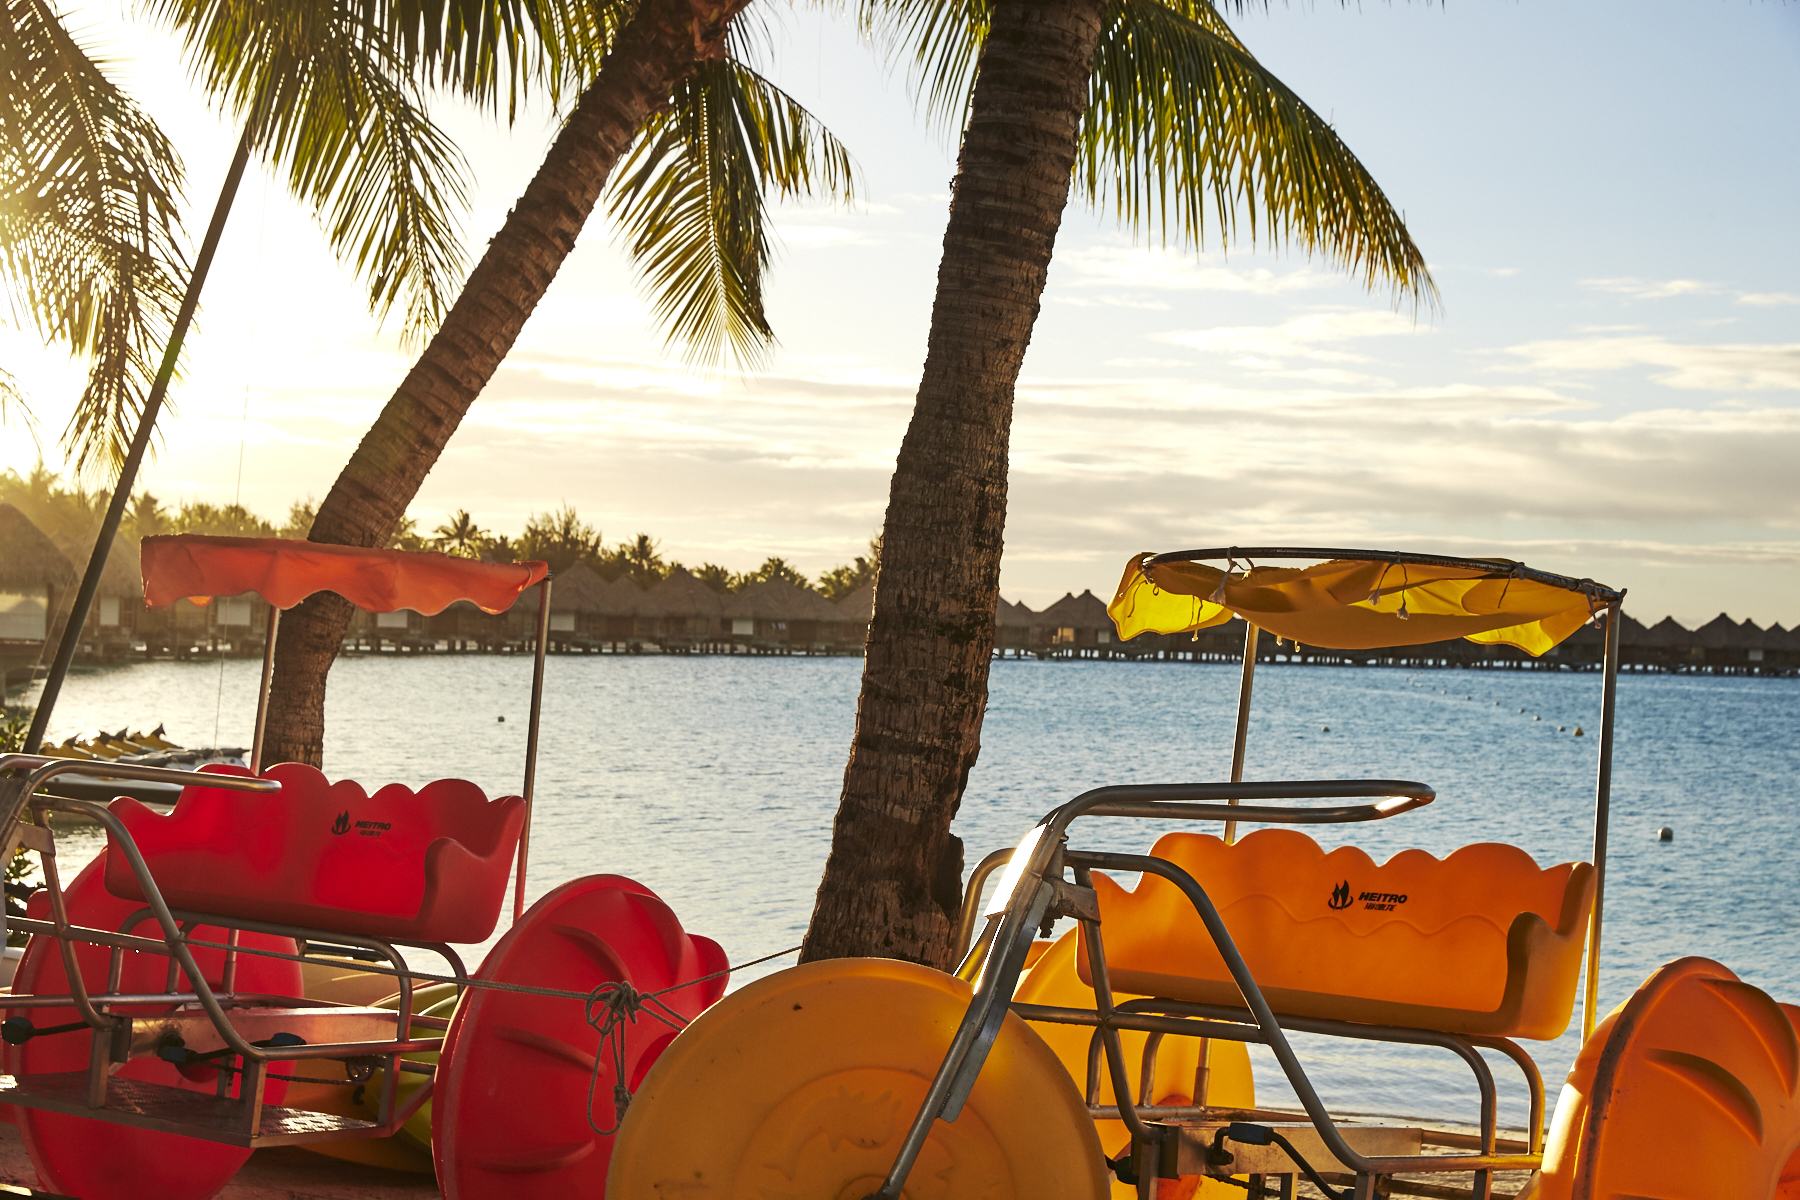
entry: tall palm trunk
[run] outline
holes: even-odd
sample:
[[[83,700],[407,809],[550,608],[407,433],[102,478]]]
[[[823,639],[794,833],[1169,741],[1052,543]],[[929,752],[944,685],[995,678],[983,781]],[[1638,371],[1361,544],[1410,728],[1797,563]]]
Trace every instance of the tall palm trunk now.
[[[893,478],[855,734],[829,856],[803,954],[806,960],[866,954],[948,966],[961,882],[962,845],[949,831],[977,753],[986,698],[1004,530],[1009,440],[1015,384],[1034,325],[1071,179],[1102,13],[1102,0],[1012,0],[994,5],[955,182],[922,381]]]
[[[384,544],[468,410],[497,369],[573,247],[611,172],[645,121],[670,102],[675,84],[694,70],[697,59],[720,53],[728,24],[749,0],[643,0],[577,104],[534,178],[485,252],[437,333],[374,424],[322,503],[309,536],[315,542],[361,546]],[[321,766],[326,678],[352,614],[350,603],[331,593],[318,593],[282,619],[264,761],[298,761]]]

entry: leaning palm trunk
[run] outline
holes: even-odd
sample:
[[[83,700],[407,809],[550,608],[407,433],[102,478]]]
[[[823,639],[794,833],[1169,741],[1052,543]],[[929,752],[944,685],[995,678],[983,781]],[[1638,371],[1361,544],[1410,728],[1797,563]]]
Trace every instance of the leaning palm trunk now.
[[[322,502],[309,537],[315,542],[374,547],[385,543],[475,399],[493,376],[575,243],[610,174],[648,118],[669,104],[673,89],[705,57],[721,52],[728,25],[748,0],[645,0],[606,57],[592,85],[582,94],[539,170],[482,257],[446,318]],[[321,764],[325,680],[353,612],[347,601],[320,592],[283,618],[269,715],[265,760]]]
[[[962,876],[962,845],[949,830],[977,755],[986,698],[1004,530],[1009,444],[1015,385],[1034,325],[1071,179],[1102,15],[1102,0],[1018,0],[995,5],[960,156],[921,386],[893,477],[856,728],[829,857],[802,956],[809,960],[862,954],[897,958],[948,966]]]

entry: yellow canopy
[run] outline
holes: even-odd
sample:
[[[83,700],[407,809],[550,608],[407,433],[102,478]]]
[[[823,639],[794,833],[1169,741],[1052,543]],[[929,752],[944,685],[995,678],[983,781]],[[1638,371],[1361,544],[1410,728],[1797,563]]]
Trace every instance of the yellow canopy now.
[[[1538,657],[1570,636],[1607,602],[1572,582],[1568,588],[1519,574],[1520,565],[1507,560],[1480,560],[1483,566],[1457,566],[1376,559],[1336,559],[1301,569],[1264,566],[1229,572],[1188,560],[1144,565],[1152,556],[1144,553],[1131,559],[1108,610],[1123,640],[1144,632],[1179,633],[1222,624],[1237,615],[1280,638],[1331,649],[1364,649],[1429,643],[1460,637],[1474,642],[1507,644]]]

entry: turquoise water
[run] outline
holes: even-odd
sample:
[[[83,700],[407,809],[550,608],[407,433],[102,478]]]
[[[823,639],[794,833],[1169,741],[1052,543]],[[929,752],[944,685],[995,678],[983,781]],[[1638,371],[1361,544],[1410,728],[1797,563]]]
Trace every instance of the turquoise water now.
[[[739,962],[798,943],[827,849],[854,713],[860,660],[645,657],[561,657],[550,661],[530,894],[575,875],[605,871],[631,875],[659,891],[692,930],[716,937]],[[1782,1000],[1800,1000],[1800,810],[1793,783],[1800,772],[1800,681],[1654,676],[1621,679],[1602,981],[1603,1011],[1622,1000],[1658,964],[1688,953],[1715,958]],[[1471,841],[1511,841],[1545,864],[1589,857],[1600,682],[1597,675],[1263,667],[1249,741],[1248,779],[1378,776],[1418,779],[1438,789],[1433,806],[1382,823],[1313,831],[1322,843],[1357,843],[1379,859],[1411,845],[1442,854]],[[983,751],[957,823],[969,863],[1014,840],[1047,809],[1097,784],[1224,778],[1227,771],[1238,673],[1234,666],[1026,661],[995,663]],[[328,704],[328,773],[374,783],[461,775],[496,793],[519,786],[530,666],[524,658],[445,657],[343,659],[334,670]],[[185,744],[246,741],[253,714],[255,663],[148,663],[79,674],[68,682],[55,725],[62,732],[163,722]],[[1467,1072],[1445,1054],[1299,1038],[1299,1053],[1327,1101],[1343,1109],[1473,1119],[1476,1100]],[[1077,824],[1072,844],[1140,851],[1168,827],[1115,820]],[[1532,1045],[1553,1096],[1576,1050],[1577,1030],[1556,1043]],[[1279,1103],[1286,1093],[1269,1059],[1258,1057],[1260,1098]],[[1523,1124],[1522,1092],[1498,1066],[1508,1123]],[[1675,828],[1672,844],[1654,840],[1660,825]]]

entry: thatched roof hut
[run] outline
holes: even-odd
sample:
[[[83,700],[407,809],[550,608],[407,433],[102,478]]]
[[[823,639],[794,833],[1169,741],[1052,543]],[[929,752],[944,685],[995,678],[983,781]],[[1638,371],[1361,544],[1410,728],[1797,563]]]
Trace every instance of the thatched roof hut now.
[[[872,619],[875,589],[871,582],[858,588],[837,600],[834,604],[840,615],[838,620],[856,623],[866,627]]]
[[[603,596],[610,586],[607,581],[584,562],[578,561],[554,577],[551,589],[551,610],[553,614],[562,611],[570,611],[578,614],[597,611]]]
[[[842,614],[818,593],[777,579],[756,582],[723,599],[721,607],[723,616],[733,619],[754,619],[759,621],[838,620]]]
[[[1710,650],[1721,650],[1763,648],[1763,631],[1748,619],[1741,624],[1733,621],[1726,613],[1722,613],[1693,632],[1693,637],[1698,643]]]
[[[1113,641],[1113,627],[1104,602],[1087,589],[1079,596],[1067,594],[1037,615],[1035,624],[1048,628],[1048,639],[1054,644],[1090,645]]]
[[[635,584],[629,575],[623,575],[609,582],[595,575],[600,582],[591,592],[591,606],[587,611],[610,617],[634,617],[644,610],[646,593]]]
[[[102,572],[97,595],[142,600],[143,592],[139,547],[122,535],[116,535]],[[91,542],[79,542],[65,538],[56,538],[56,544],[75,571],[77,580],[84,571],[93,547]]]
[[[716,621],[722,612],[722,598],[684,568],[678,566],[666,577],[650,589],[643,597],[643,614],[666,618]]]
[[[50,588],[73,585],[79,577],[78,571],[53,541],[13,505],[0,503],[0,592],[19,594],[39,594]]]

